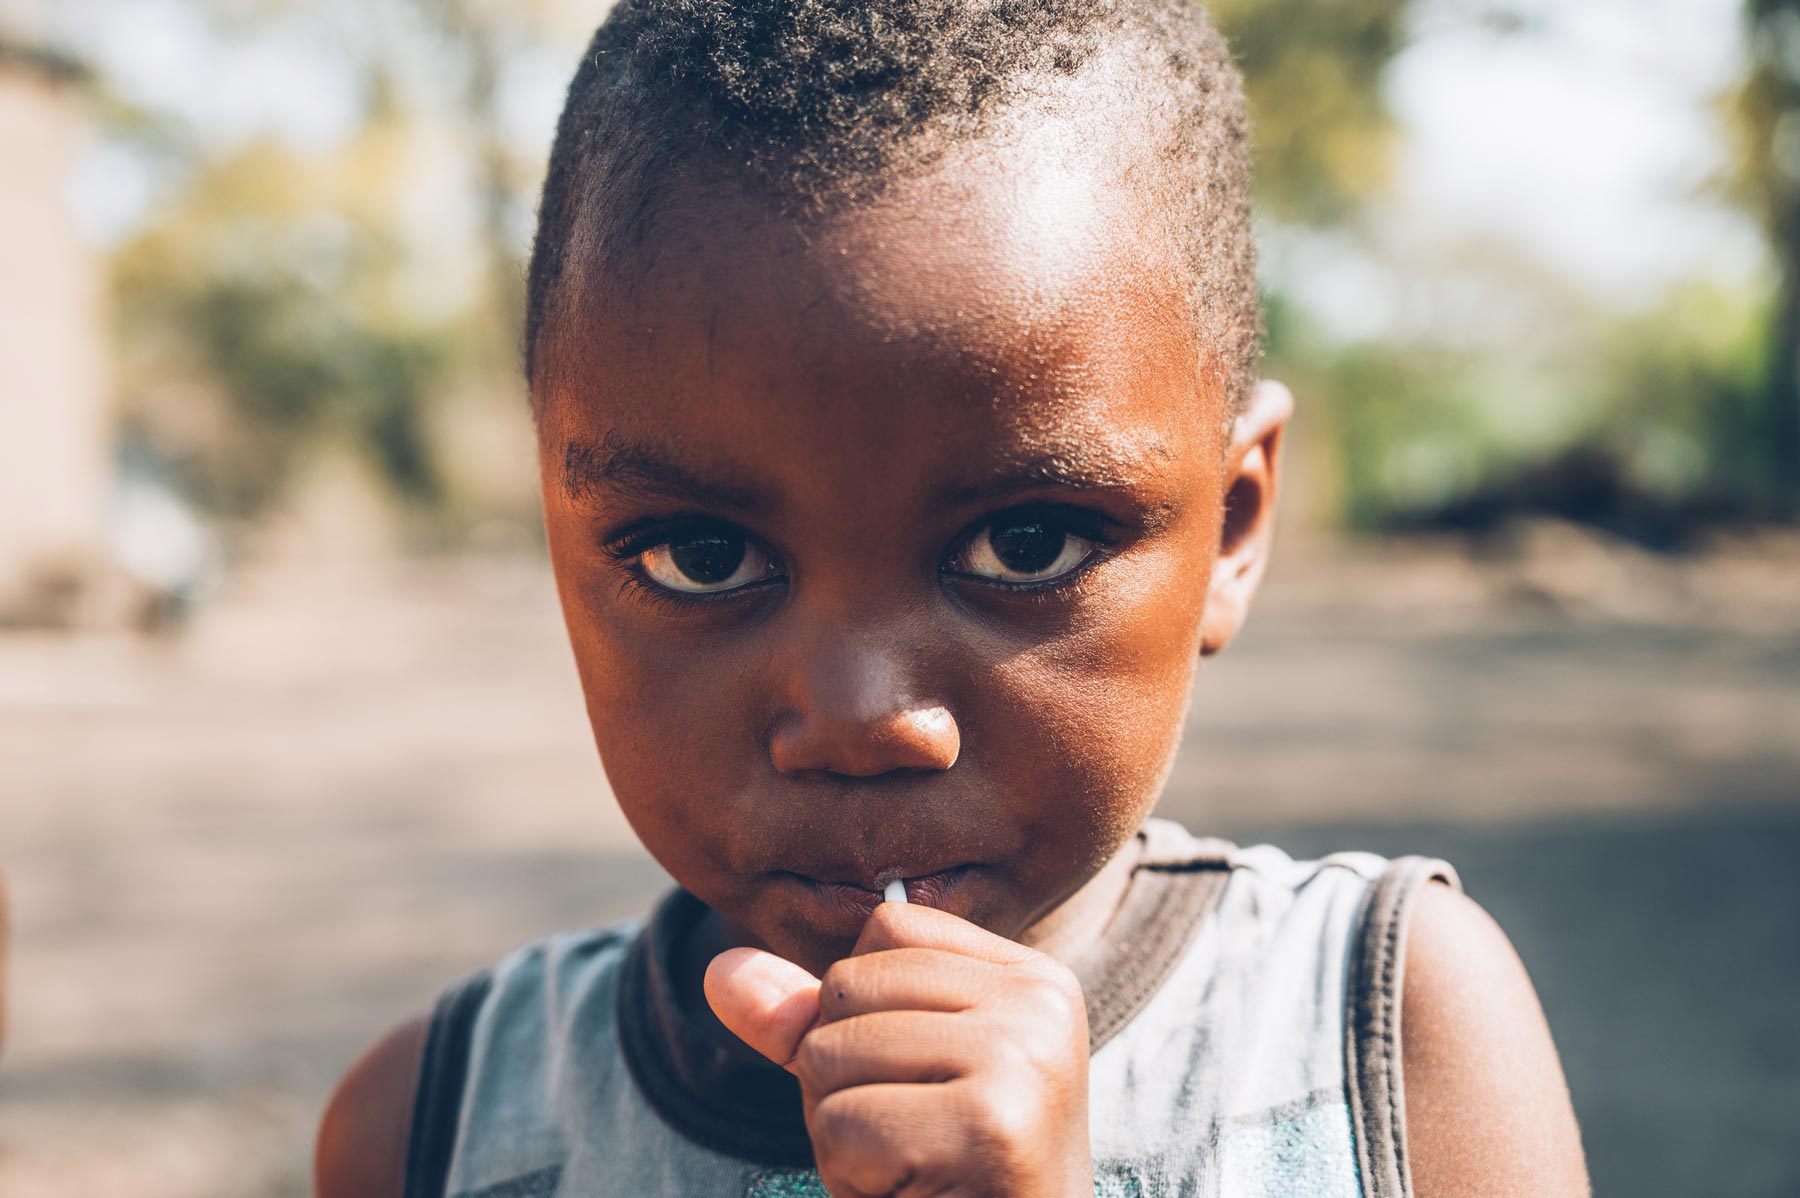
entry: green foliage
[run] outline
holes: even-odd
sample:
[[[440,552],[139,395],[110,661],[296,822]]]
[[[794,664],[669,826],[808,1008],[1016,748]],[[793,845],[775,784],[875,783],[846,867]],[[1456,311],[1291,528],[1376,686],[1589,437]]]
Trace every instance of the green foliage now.
[[[1800,0],[1744,0],[1753,56],[1750,71],[1730,103],[1738,143],[1736,195],[1764,223],[1781,265],[1780,297],[1690,284],[1666,295],[1597,302],[1505,246],[1473,249],[1467,261],[1433,263],[1512,305],[1544,310],[1523,328],[1471,330],[1453,345],[1396,331],[1378,342],[1341,344],[1308,327],[1281,295],[1270,296],[1268,373],[1294,383],[1314,429],[1314,469],[1327,475],[1338,515],[1353,527],[1380,529],[1510,509],[1629,523],[1650,509],[1667,517],[1774,514],[1800,494]],[[1500,37],[1523,29],[1504,7],[1378,0],[1302,4],[1297,0],[1221,0],[1213,6],[1238,47],[1257,114],[1262,211],[1280,223],[1348,231],[1353,239],[1360,213],[1379,204],[1393,138],[1378,86],[1382,70],[1430,16],[1490,28]]]
[[[1730,183],[1741,202],[1760,220],[1781,270],[1782,294],[1772,319],[1776,346],[1760,389],[1761,402],[1747,423],[1764,442],[1759,453],[1770,497],[1800,513],[1800,0],[1745,0],[1744,15],[1750,50],[1749,71],[1726,98],[1727,115],[1734,137],[1735,159]]]
[[[441,484],[426,430],[425,405],[455,361],[455,324],[434,324],[413,314],[404,276],[408,253],[380,212],[390,180],[380,166],[392,151],[387,138],[326,163],[271,145],[255,145],[200,171],[175,202],[114,257],[119,318],[131,361],[126,418],[182,466],[195,493],[216,512],[256,516],[280,499],[296,468],[324,441],[335,440],[364,450],[401,497],[426,505],[440,498]]]
[[[1303,467],[1328,483],[1332,513],[1349,527],[1371,531],[1410,519],[1423,509],[1455,499],[1475,486],[1485,471],[1483,456],[1492,441],[1483,432],[1472,395],[1477,363],[1468,355],[1374,342],[1344,345],[1321,336],[1290,304],[1275,296],[1269,297],[1267,374],[1285,380],[1300,397],[1302,422],[1312,452]]]
[[[1254,119],[1259,202],[1265,215],[1289,223],[1324,224],[1343,219],[1387,181],[1394,145],[1394,130],[1380,93],[1381,72],[1405,43],[1406,0],[1211,0],[1208,7],[1230,39],[1245,76]]]
[[[242,423],[236,460],[214,464],[209,489],[219,507],[250,512],[275,499],[300,456],[322,437],[337,435],[372,452],[379,470],[405,498],[427,501],[437,498],[438,479],[423,429],[422,407],[449,354],[441,339],[414,332],[384,332],[367,326],[337,307],[331,293],[310,280],[274,273],[198,279],[169,299],[214,381],[230,391]]]
[[[1764,396],[1769,362],[1770,304],[1759,297],[1730,294],[1715,287],[1695,285],[1677,290],[1653,311],[1605,329],[1593,385],[1595,400],[1586,439],[1606,446],[1626,467],[1629,479],[1643,492],[1672,503],[1702,503],[1752,512],[1769,493],[1779,466]]]
[[[1692,284],[1641,314],[1594,314],[1562,341],[1531,355],[1386,341],[1341,345],[1319,337],[1279,303],[1271,327],[1271,372],[1296,383],[1326,470],[1335,481],[1338,510],[1348,526],[1369,531],[1427,525],[1469,527],[1529,513],[1604,524],[1623,534],[1669,543],[1708,519],[1770,517],[1770,481],[1775,469],[1763,398],[1770,351],[1768,298]]]
[[[1732,181],[1737,194],[1773,232],[1791,226],[1800,196],[1800,134],[1792,115],[1800,111],[1800,0],[1745,0],[1744,14],[1750,49],[1749,71],[1725,98],[1735,151]]]

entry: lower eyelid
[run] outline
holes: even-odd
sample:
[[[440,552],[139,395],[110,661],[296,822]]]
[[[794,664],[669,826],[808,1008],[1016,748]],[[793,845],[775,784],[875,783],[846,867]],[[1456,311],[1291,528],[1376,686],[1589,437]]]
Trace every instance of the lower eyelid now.
[[[1022,593],[1037,591],[1049,591],[1077,582],[1103,561],[1117,555],[1108,552],[1104,546],[1091,542],[1089,552],[1075,565],[1058,575],[1035,580],[1014,581],[963,571],[947,571],[948,576],[954,580],[972,583],[998,590]]]
[[[786,571],[778,566],[769,573],[729,588],[714,590],[682,590],[665,585],[651,576],[642,564],[643,550],[620,563],[625,580],[621,587],[636,587],[651,599],[689,604],[722,600],[757,590],[786,578]]]

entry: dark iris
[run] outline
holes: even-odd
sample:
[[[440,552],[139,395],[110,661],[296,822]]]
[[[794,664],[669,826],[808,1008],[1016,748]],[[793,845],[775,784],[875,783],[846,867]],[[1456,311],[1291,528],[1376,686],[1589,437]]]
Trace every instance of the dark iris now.
[[[989,531],[990,544],[996,556],[1008,570],[1022,574],[1038,574],[1052,566],[1063,553],[1067,539],[1067,531],[1035,520],[993,526]]]
[[[669,543],[670,558],[679,571],[693,582],[704,585],[715,585],[729,579],[742,565],[746,552],[746,543],[744,537],[726,532],[697,533]]]

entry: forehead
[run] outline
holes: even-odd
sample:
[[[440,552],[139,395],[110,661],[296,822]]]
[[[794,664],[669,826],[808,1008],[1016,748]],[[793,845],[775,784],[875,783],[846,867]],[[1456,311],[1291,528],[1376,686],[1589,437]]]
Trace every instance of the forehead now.
[[[742,458],[774,453],[796,462],[823,452],[867,470],[897,470],[941,458],[1052,452],[1121,459],[1216,445],[1226,400],[1197,340],[1180,260],[1148,200],[1128,187],[1129,174],[1064,131],[949,156],[931,175],[895,185],[873,201],[806,220],[783,219],[757,200],[724,190],[691,195],[658,219],[629,276],[590,272],[577,281],[540,400],[547,433],[594,438],[619,434]]]

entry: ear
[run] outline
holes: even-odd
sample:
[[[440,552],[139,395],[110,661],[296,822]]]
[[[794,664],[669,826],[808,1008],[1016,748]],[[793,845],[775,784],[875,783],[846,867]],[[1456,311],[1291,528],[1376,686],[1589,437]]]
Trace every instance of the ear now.
[[[1277,494],[1279,449],[1295,403],[1290,391],[1280,383],[1265,380],[1254,387],[1234,425],[1224,468],[1225,500],[1218,555],[1211,575],[1201,628],[1201,653],[1210,656],[1224,649],[1241,629],[1265,569],[1270,548]]]

